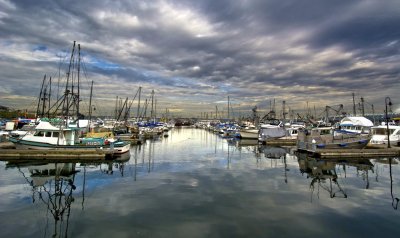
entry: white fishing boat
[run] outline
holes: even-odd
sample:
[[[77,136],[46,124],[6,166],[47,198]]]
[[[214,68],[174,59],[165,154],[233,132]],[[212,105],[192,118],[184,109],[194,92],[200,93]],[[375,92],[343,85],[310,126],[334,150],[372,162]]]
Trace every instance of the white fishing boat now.
[[[259,129],[257,129],[253,124],[252,126],[248,126],[239,130],[239,132],[240,138],[245,139],[253,139],[257,140],[259,135]]]
[[[287,135],[286,130],[283,125],[282,122],[276,119],[271,119],[260,124],[259,135],[258,140],[262,143],[266,143],[267,140],[276,139],[284,137]]]
[[[100,150],[112,152],[114,154],[122,154],[128,152],[131,145],[125,142],[103,137],[101,138],[80,138],[80,128],[71,128],[55,127],[48,122],[42,121],[36,126],[34,130],[19,138],[11,137],[8,140],[14,143],[17,149],[53,150]]]
[[[390,125],[389,123],[389,126],[385,125],[376,126],[371,128],[371,131],[372,137],[369,145],[374,146],[381,146],[386,145],[387,147],[388,141],[388,130],[387,130],[389,127],[389,137],[390,145],[396,146],[400,146],[400,126],[394,125]]]
[[[130,148],[130,144],[114,139],[101,137],[93,138],[81,138],[84,132],[89,126],[90,120],[82,120],[83,115],[80,111],[81,94],[81,90],[79,86],[81,54],[80,53],[80,45],[76,46],[76,42],[74,42],[71,54],[68,70],[66,77],[65,89],[63,93],[52,106],[46,105],[51,98],[50,92],[51,90],[51,77],[48,81],[45,76],[43,80],[37,106],[37,114],[41,119],[39,123],[32,131],[18,137],[10,137],[9,140],[14,143],[17,149],[55,150],[101,150],[115,154],[120,154],[128,152]],[[89,103],[89,119],[91,118],[91,106]],[[93,91],[91,86],[90,92]],[[91,100],[92,94],[89,95]],[[48,119],[44,120],[45,116]]]
[[[305,124],[303,123],[287,123],[289,124],[285,124],[286,135],[283,137],[282,137],[278,139],[296,140],[298,136],[299,130],[301,130],[305,128]]]
[[[345,117],[340,121],[339,126],[335,132],[336,134],[345,133],[368,134],[370,133],[370,130],[373,125],[373,122],[368,119],[364,117]]]

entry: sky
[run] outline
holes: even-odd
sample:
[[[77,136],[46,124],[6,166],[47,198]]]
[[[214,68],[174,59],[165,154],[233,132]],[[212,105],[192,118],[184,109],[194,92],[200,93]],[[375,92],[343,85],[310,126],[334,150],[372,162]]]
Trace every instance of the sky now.
[[[353,92],[356,105],[364,97],[366,113],[372,113],[372,104],[376,113],[383,113],[386,96],[391,99],[393,111],[400,111],[400,26],[400,0],[197,0],[132,0],[122,1],[100,0],[87,1],[77,0],[24,0],[0,0],[0,105],[21,109],[35,110],[44,75],[53,77],[53,87],[65,78],[68,59],[74,41],[81,46],[84,75],[82,82],[82,97],[87,106],[90,82],[94,81],[93,102],[99,114],[113,115],[116,97],[133,99],[139,87],[142,87],[142,102],[154,92],[158,113],[168,111],[172,114],[197,116],[214,113],[217,107],[220,113],[227,112],[228,96],[232,112],[246,114],[256,105],[260,111],[268,111],[275,100],[276,110],[281,110],[283,100],[287,110],[300,113],[308,109],[320,112],[326,105],[336,109],[341,103],[349,114],[353,112]],[[62,90],[54,87],[53,92]]]

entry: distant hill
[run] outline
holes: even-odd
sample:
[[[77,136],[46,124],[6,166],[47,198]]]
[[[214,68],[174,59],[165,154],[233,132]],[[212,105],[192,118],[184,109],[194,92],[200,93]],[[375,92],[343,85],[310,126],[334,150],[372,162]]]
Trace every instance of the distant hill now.
[[[0,105],[0,111],[9,111],[10,109],[10,108]]]

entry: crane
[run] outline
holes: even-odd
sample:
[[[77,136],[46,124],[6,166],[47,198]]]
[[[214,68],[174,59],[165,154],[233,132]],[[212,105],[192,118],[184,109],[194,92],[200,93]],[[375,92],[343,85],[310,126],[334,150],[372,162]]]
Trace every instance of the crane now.
[[[343,112],[343,104],[337,104],[339,105],[334,105],[330,106],[328,105],[326,106],[324,111],[325,113],[325,123],[328,124],[329,122],[329,111],[331,110],[335,112],[335,117],[339,115],[344,115],[347,113]]]

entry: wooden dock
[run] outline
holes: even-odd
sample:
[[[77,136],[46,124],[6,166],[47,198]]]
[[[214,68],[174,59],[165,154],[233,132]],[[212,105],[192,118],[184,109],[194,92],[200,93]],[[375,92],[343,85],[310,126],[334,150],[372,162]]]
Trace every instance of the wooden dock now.
[[[0,160],[21,159],[104,159],[108,156],[111,156],[107,152],[99,150],[28,150],[6,149],[0,149]]]
[[[0,142],[0,149],[15,149],[15,145],[11,142]]]
[[[296,145],[297,141],[296,139],[267,139],[263,144],[267,145],[284,146],[292,146]]]
[[[371,149],[365,148],[367,149],[316,149],[315,151],[311,150],[297,149],[297,153],[304,153],[314,157],[323,158],[369,158],[392,157],[400,157],[400,147],[395,147],[391,148]]]
[[[132,145],[138,145],[143,144],[143,140],[141,139],[134,138],[122,136],[118,138],[121,139],[119,140],[130,143]]]

